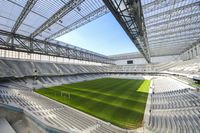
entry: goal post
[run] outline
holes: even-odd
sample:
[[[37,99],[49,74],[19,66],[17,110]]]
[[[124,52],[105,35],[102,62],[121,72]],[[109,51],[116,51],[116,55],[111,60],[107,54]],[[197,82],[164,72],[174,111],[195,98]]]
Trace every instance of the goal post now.
[[[63,97],[65,98],[66,94],[69,100],[71,98],[70,93],[70,92],[61,91],[61,97]]]

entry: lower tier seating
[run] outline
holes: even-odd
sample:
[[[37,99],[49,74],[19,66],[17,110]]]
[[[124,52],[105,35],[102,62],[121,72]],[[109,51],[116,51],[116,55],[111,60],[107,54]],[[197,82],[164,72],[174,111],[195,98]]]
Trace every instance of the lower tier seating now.
[[[173,133],[199,133],[200,131],[199,124],[200,126],[200,93],[192,91],[192,90],[187,88],[183,89],[176,89],[172,90],[170,87],[167,92],[166,88],[165,91],[157,91],[151,94],[151,103],[149,113],[150,117],[149,118],[149,122],[147,127],[150,131],[162,133],[168,132]],[[158,85],[163,85],[162,82],[158,82],[162,84],[155,83]],[[166,84],[171,82],[166,82],[169,80],[165,80]]]
[[[15,89],[4,88],[0,88],[0,105],[1,103],[5,104],[16,105],[21,108],[29,112],[40,119],[51,125],[71,131],[82,132],[90,131],[97,132],[100,130],[104,129],[109,132],[118,131],[118,130],[113,127],[110,126],[103,123],[101,123],[96,119],[85,114],[79,111],[73,109],[69,107],[64,106],[56,102],[43,97],[31,91]],[[122,132],[124,132],[123,129]]]
[[[196,133],[200,132],[199,126],[200,124],[200,95],[198,92],[194,92],[187,88],[182,83],[170,78],[166,77],[155,77],[153,80],[154,89],[154,93],[150,95],[151,99],[149,120],[146,128],[151,132],[167,132],[174,133],[181,132],[179,133],[190,132]],[[125,130],[117,128],[112,125],[90,116],[74,109],[63,105],[40,95],[33,92],[29,89],[18,89],[27,84],[21,84],[28,81],[21,79],[20,85],[14,86],[15,82],[18,83],[14,79],[12,84],[7,83],[0,86],[0,104],[4,104],[15,105],[25,110],[34,116],[47,123],[52,126],[61,128],[65,130],[72,131],[83,132],[102,133],[122,133],[127,131]],[[78,76],[73,77],[65,77],[67,82],[74,82],[92,79],[95,77],[95,75],[86,75]],[[53,82],[60,82],[60,79],[47,77],[40,79],[40,82],[50,83]],[[96,77],[101,77],[110,76],[102,74],[103,75],[96,75]],[[136,131],[128,131],[131,133]],[[177,86],[179,88],[174,88]]]

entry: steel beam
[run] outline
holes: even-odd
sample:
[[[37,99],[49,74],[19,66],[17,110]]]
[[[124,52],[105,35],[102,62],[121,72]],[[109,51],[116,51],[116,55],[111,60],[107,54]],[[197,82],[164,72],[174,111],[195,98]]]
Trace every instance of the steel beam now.
[[[175,43],[169,43],[171,42],[167,43],[169,42],[164,42],[161,46],[158,42],[158,44],[154,44],[150,46],[152,47],[149,49],[153,49],[157,47],[162,48],[170,47],[177,48],[178,47],[179,49],[180,45],[182,50],[182,47],[187,47],[195,41],[195,40],[191,41],[187,41],[189,42],[182,41],[181,40],[179,44],[179,41],[173,42]],[[188,45],[185,45],[186,44]]]
[[[200,32],[199,28],[200,16],[199,7],[200,1],[196,0],[198,1],[191,2],[183,0],[153,0],[146,4],[147,1],[144,2],[143,7],[143,11],[145,14],[145,21],[147,32],[151,54],[153,55],[157,54],[176,53],[180,54],[181,51],[186,48],[191,46],[192,43],[198,38],[199,38]]]
[[[172,53],[175,52],[176,54],[180,54],[181,49],[175,49],[177,48],[172,46],[172,47],[167,46],[169,47],[165,46],[167,47],[158,47],[160,46],[156,47],[150,48],[152,52],[156,52],[162,54],[162,52],[168,53],[168,52]]]
[[[179,22],[180,20],[189,19],[187,18],[192,19],[190,18],[194,17],[198,18],[200,15],[200,13],[196,13],[192,14],[189,15],[185,16],[184,16],[170,20],[165,21],[156,23],[149,25],[145,26],[148,28],[146,29],[153,27],[154,27],[165,24],[169,24],[173,22]]]
[[[151,2],[143,5],[143,9],[144,13],[150,12],[150,11],[154,10],[158,10],[162,8],[164,8],[168,6],[169,6],[182,2],[186,1],[184,0],[154,0]]]
[[[11,31],[13,33],[15,33],[22,23],[27,16],[28,14],[36,3],[38,1],[36,0],[28,0],[22,11],[20,15],[17,19],[14,26]]]
[[[163,56],[167,56],[180,55],[177,53],[166,53],[162,54],[152,54],[152,57],[158,57]]]
[[[173,47],[168,46],[164,47],[166,46],[162,47],[164,46],[158,46],[156,47],[152,47],[150,48],[152,52],[156,52],[155,51],[158,53],[162,53],[162,51],[167,52],[165,53],[171,52],[169,53],[174,52],[178,53],[183,49],[179,49],[179,47],[177,50],[176,46],[171,46]],[[169,51],[170,48],[172,50]],[[185,48],[184,45],[183,48]],[[168,52],[167,50],[168,49]]]
[[[105,4],[110,10],[119,23],[132,41],[147,61],[149,64],[150,62],[150,55],[147,37],[146,34],[146,29],[145,27],[143,14],[141,5],[140,0],[136,0],[132,1],[128,0],[103,0],[103,1]]]
[[[178,35],[181,33],[185,33],[189,32],[190,33],[192,31],[197,31],[199,27],[197,24],[195,27],[186,27],[183,29],[174,29],[170,31],[166,31],[162,33],[152,34],[148,34],[148,35],[149,40],[151,40],[151,38],[163,37],[165,36],[166,37],[169,35],[170,36],[175,34]]]
[[[58,37],[63,35],[69,32],[82,26],[102,16],[108,13],[109,12],[110,12],[108,8],[105,5],[99,8],[87,15],[77,21],[62,29],[54,34],[51,35],[47,38],[44,40],[51,40]]]
[[[188,37],[189,38],[179,37],[181,38],[167,40],[167,39],[162,41],[152,42],[150,46],[151,46],[151,47],[155,45],[166,46],[176,45],[177,43],[182,44],[193,42],[197,39],[198,39],[199,36],[197,36],[192,39]]]
[[[46,21],[38,28],[29,36],[32,38],[33,38],[45,30],[56,22],[63,17],[68,13],[71,11],[83,2],[85,0],[71,0],[61,8]]]
[[[179,51],[172,49],[168,48],[170,49],[160,49],[162,50],[158,49],[156,51],[152,51],[152,55],[153,57],[156,56],[162,56],[175,55],[179,55],[180,51]],[[167,52],[168,51],[170,52]]]
[[[163,48],[159,48],[151,49],[153,57],[154,56],[158,55],[156,56],[161,55],[159,56],[164,55],[169,55],[173,54],[180,55],[180,54],[182,50],[181,49],[177,49],[172,47],[164,47],[166,48],[161,49]]]
[[[28,0],[19,16],[16,21],[13,27],[12,28],[11,32],[14,33],[16,32],[24,20],[27,16],[28,14],[36,3],[38,1],[36,0]],[[9,42],[11,38],[7,38],[6,42]]]
[[[59,45],[59,44],[46,41],[33,38],[9,32],[1,30],[0,31],[0,48],[3,49],[9,50],[20,51],[24,52],[40,54],[47,55],[55,56],[59,57],[63,57],[73,59],[89,61],[93,62],[104,63],[108,64],[112,63],[112,60],[106,56],[102,55],[92,52],[85,50],[81,50],[80,48],[74,47],[74,48],[66,46]],[[12,37],[13,40],[12,43],[8,43],[4,40],[1,37],[1,36]],[[87,58],[83,58],[85,57],[82,55],[87,55]]]
[[[181,16],[182,12],[183,11],[187,11],[189,8],[190,12],[194,12],[199,10],[199,7],[200,1],[197,2],[195,2],[187,5],[181,6],[177,8],[172,8],[174,9],[169,10],[153,15],[150,16],[145,18],[145,24],[148,25],[149,21],[152,19],[158,21],[157,17],[158,19],[161,15],[162,16],[161,20],[162,19],[166,18],[166,15],[168,15],[176,13],[180,12],[179,13]],[[176,14],[176,18],[178,15]],[[188,10],[187,14],[189,12]],[[194,8],[195,7],[197,8]]]
[[[191,40],[193,36],[194,37],[199,36],[200,32],[198,29],[195,29],[199,31],[190,32],[186,32],[185,34],[180,33],[179,35],[171,35],[170,37],[170,35],[166,37],[167,36],[156,37],[158,38],[153,38],[149,39],[149,43],[151,44],[153,42],[157,42],[157,41],[162,43],[162,42],[166,40],[166,41],[169,40],[167,41],[174,39],[175,40],[180,38],[184,38],[182,39],[187,38],[191,38]]]
[[[189,27],[196,26],[198,24],[200,24],[200,20],[198,21],[197,21],[189,23],[183,23],[179,25],[175,25],[167,26],[164,28],[155,28],[154,30],[147,30],[147,33],[149,35],[151,35],[155,33],[159,34],[163,32],[168,32],[168,31],[180,28],[188,27],[191,26]],[[149,34],[148,32],[149,31]]]

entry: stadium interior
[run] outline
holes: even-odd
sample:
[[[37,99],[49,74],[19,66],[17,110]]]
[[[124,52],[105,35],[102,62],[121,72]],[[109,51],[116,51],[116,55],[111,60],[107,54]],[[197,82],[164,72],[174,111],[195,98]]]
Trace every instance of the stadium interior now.
[[[200,0],[0,0],[0,118],[0,133],[155,133],[200,133]],[[137,52],[127,53],[108,56],[85,49],[55,39],[93,21],[109,13],[111,13],[123,29],[129,38],[139,51]]]

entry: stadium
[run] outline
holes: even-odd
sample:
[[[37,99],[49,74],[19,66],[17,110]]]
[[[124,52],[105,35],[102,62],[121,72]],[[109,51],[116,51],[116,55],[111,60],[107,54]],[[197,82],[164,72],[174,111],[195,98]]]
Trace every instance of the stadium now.
[[[200,0],[0,0],[0,119],[0,133],[200,133]],[[65,41],[61,41],[57,38],[66,37],[71,33],[96,22],[106,16],[112,16],[114,21],[101,22],[112,25],[102,35],[112,38],[110,31],[115,34],[115,21],[121,30],[131,43],[131,47],[135,47],[136,51],[123,52],[116,54],[112,54],[115,48],[120,50],[115,43],[125,38],[120,35],[110,41],[112,48],[109,55],[101,53],[91,50],[84,46],[76,46],[75,44]],[[92,28],[90,40],[99,41],[108,39],[98,36],[94,29],[101,29],[101,25],[96,25]],[[102,45],[94,46],[101,50]],[[120,46],[125,47],[126,42]],[[104,52],[108,49],[102,48]],[[78,38],[78,34],[74,39]]]

